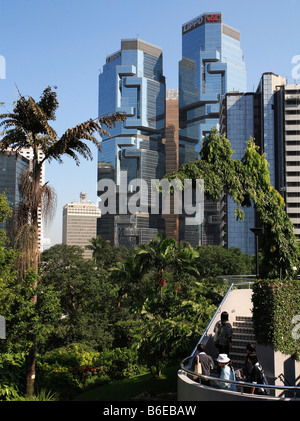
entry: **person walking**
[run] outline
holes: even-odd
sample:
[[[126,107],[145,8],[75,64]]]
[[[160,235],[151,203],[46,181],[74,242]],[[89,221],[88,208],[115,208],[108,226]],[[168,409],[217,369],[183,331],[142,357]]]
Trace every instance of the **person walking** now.
[[[219,352],[219,354],[225,354],[229,355],[230,354],[230,350],[232,346],[232,326],[229,321],[229,317],[227,312],[223,311],[221,314],[221,320],[219,320],[216,324],[214,328],[214,339],[215,345]]]

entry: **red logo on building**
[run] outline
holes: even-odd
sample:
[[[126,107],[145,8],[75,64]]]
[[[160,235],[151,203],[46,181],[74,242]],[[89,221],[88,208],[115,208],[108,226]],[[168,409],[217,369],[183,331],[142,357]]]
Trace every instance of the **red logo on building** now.
[[[209,22],[216,22],[214,23],[220,22],[221,18],[221,15],[219,14],[210,14],[212,15],[207,15],[206,17],[206,21]]]

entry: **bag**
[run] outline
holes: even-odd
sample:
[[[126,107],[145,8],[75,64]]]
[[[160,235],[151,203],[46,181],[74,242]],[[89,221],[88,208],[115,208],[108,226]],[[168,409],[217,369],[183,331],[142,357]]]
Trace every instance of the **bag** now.
[[[260,374],[260,383],[264,385],[268,385],[268,382],[266,377],[264,371],[260,365],[258,367]],[[266,388],[259,388],[257,389],[258,393],[268,395],[270,394],[270,389]]]
[[[194,371],[195,373],[202,374],[202,367],[200,362],[199,361],[199,357],[197,354],[197,360]],[[198,379],[198,376],[193,376],[193,379],[196,380]]]

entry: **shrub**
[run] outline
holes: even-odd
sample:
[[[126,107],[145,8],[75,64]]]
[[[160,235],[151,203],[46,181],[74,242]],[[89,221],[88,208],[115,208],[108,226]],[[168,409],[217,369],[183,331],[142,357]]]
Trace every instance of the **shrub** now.
[[[293,319],[300,314],[300,280],[273,280],[261,280],[254,283],[253,290],[253,318],[255,333],[259,342],[273,346],[276,351],[280,351],[284,354],[288,355],[292,355],[298,360],[300,360],[300,341],[293,334]]]
[[[79,344],[73,344],[68,347],[59,348],[48,352],[38,359],[37,370],[37,379],[38,387],[46,387],[53,391],[59,393],[61,399],[68,399],[72,398],[83,389],[94,387],[112,381],[132,377],[138,374],[144,373],[146,370],[138,364],[138,356],[136,351],[125,348],[118,348],[101,352],[96,352]]]
[[[0,400],[10,400],[13,398],[17,398],[24,390],[24,368],[25,360],[24,355],[20,354],[13,355],[9,354],[0,354]]]

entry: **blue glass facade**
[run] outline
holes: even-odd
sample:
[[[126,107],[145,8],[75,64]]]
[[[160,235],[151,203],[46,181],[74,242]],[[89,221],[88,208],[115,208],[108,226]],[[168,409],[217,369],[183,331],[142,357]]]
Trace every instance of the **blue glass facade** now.
[[[111,138],[102,138],[102,150],[99,154],[98,161],[98,180],[109,179],[113,180],[117,187],[118,203],[121,199],[120,186],[126,182],[127,186],[132,180],[140,179],[146,181],[149,187],[152,179],[161,179],[165,173],[163,137],[165,122],[165,80],[163,73],[162,52],[159,48],[138,39],[131,39],[121,41],[121,49],[107,58],[102,72],[99,76],[99,115],[101,116],[118,112],[126,114],[127,118],[123,123],[117,124],[115,128],[109,130]],[[114,245],[124,244],[129,247],[150,241],[156,234],[164,228],[160,215],[153,215],[145,209],[138,214],[120,214],[117,209],[117,215],[103,215],[99,222],[98,233],[102,238],[107,239]],[[129,201],[132,196],[133,190],[125,192]],[[150,204],[150,191],[142,191],[141,196],[148,195]],[[99,197],[104,192],[98,190]]]
[[[222,102],[221,123],[220,131],[226,134],[234,151],[232,158],[238,160],[242,158],[245,152],[246,142],[251,138],[256,138],[256,95],[253,93],[244,94],[240,93],[235,94],[231,93],[226,95]],[[221,244],[227,248],[236,247],[240,249],[244,253],[255,254],[255,236],[249,229],[256,226],[255,219],[255,209],[252,207],[243,208],[244,214],[244,221],[239,220],[237,221],[235,213],[237,206],[231,197],[225,195],[222,199],[221,204]]]
[[[0,155],[0,193],[5,192],[9,203],[13,208],[20,202],[20,196],[18,186],[22,173],[29,170],[29,161],[24,157],[20,155],[16,155],[15,153],[6,152]],[[4,229],[7,227],[6,223],[0,223],[0,229]]]
[[[206,13],[192,20],[182,26],[182,59],[179,64],[179,98],[180,120],[179,147],[179,165],[198,159],[204,136],[210,132],[213,127],[219,128],[220,102],[224,94],[231,91],[243,92],[247,89],[246,69],[240,44],[240,32],[224,24],[221,13]],[[192,231],[185,226],[184,218],[181,218],[180,227],[180,237],[193,245],[204,244],[220,244],[220,227],[219,218],[220,204],[207,201],[205,205],[205,220],[201,227],[194,227]]]

